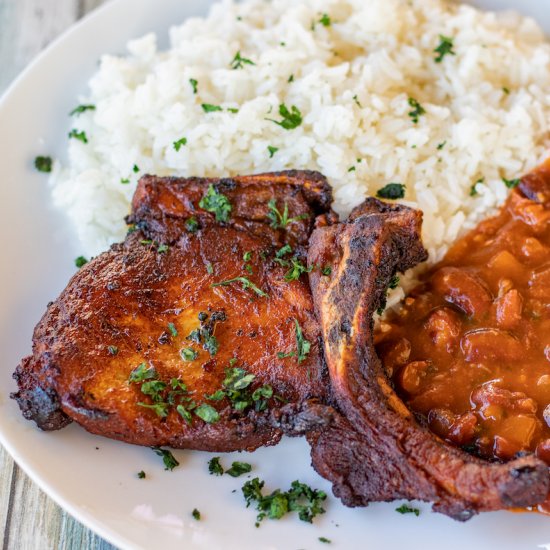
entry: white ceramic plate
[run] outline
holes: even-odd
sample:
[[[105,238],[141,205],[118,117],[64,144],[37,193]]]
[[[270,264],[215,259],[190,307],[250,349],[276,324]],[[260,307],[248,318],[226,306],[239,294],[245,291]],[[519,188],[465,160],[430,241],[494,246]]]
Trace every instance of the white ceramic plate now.
[[[327,502],[327,513],[312,526],[293,518],[266,522],[258,529],[254,528],[255,511],[245,508],[240,488],[246,478],[214,477],[207,473],[207,462],[212,455],[196,452],[174,452],[182,466],[167,473],[153,451],[91,436],[75,425],[56,433],[42,433],[24,419],[8,394],[16,388],[10,376],[19,359],[30,352],[32,329],[44,311],[46,303],[58,295],[74,271],[73,259],[81,253],[65,219],[50,206],[45,178],[34,171],[31,164],[36,154],[64,155],[68,125],[67,113],[74,105],[76,96],[83,91],[101,53],[121,53],[127,40],[153,30],[159,33],[162,44],[167,42],[167,28],[191,15],[204,14],[212,0],[114,0],[61,38],[26,71],[0,102],[0,132],[2,179],[0,186],[0,233],[3,243],[0,259],[0,440],[22,468],[53,498],[79,520],[117,546],[124,548],[278,550],[327,548],[318,538],[325,537],[332,541],[330,548],[352,549],[476,549],[523,549],[550,548],[550,518],[532,514],[490,513],[461,524],[429,511],[429,506],[421,505],[422,516],[401,516],[395,512],[396,503],[373,505],[365,509],[346,509],[332,495]],[[286,440],[277,447],[238,457],[254,464],[254,473],[266,481],[266,489],[285,488],[296,478],[329,492],[331,487],[310,468],[309,449],[303,440]],[[498,9],[512,7],[535,16],[550,35],[550,0],[476,0],[479,6]],[[204,519],[196,521],[190,516],[194,507],[200,510]],[[138,480],[135,473],[146,470],[147,480]],[[225,464],[236,457],[225,456]]]

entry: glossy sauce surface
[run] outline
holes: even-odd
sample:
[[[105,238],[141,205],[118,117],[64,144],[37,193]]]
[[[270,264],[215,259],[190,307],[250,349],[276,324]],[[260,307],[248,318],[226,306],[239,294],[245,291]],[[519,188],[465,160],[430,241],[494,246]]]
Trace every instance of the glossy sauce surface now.
[[[454,245],[443,261],[426,274],[422,283],[407,297],[401,312],[390,316],[381,326],[376,339],[378,353],[404,401],[430,429],[444,439],[484,458],[507,460],[522,452],[534,452],[550,465],[550,209],[525,197],[515,189],[498,215],[485,221]]]

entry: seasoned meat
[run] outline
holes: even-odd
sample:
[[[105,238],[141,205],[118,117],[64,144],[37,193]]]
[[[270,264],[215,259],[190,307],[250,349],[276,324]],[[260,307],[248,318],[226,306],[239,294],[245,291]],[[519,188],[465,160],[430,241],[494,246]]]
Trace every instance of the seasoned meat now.
[[[427,257],[420,241],[421,214],[406,207],[389,206],[372,199],[353,212],[348,223],[316,229],[313,233],[308,257],[310,265],[321,263],[332,266],[332,276],[323,278],[316,270],[311,272],[310,281],[323,337],[325,354],[331,382],[333,403],[341,413],[330,426],[309,433],[313,465],[318,472],[333,483],[334,492],[347,506],[362,506],[374,501],[387,501],[395,499],[417,499],[434,502],[434,510],[464,521],[479,511],[534,505],[544,500],[548,492],[549,478],[547,466],[531,454],[504,464],[485,462],[445,442],[419,423],[394,391],[375,351],[373,341],[373,315],[385,298],[386,290],[395,271],[404,271]],[[472,424],[464,417],[459,425],[462,436]],[[415,365],[416,376],[422,377],[422,365]]]
[[[213,185],[216,191],[226,197],[232,206],[231,218],[225,223],[268,240],[275,246],[289,245],[302,251],[306,248],[315,223],[334,223],[338,219],[331,210],[332,192],[325,178],[320,173],[311,171],[286,171],[284,172],[222,179],[202,178],[160,178],[153,176],[146,176],[141,179],[132,201],[132,212],[127,221],[138,226],[149,238],[162,242],[174,242],[186,231],[191,217],[200,226],[214,224],[218,221],[215,214],[197,206],[203,197],[208,186]],[[285,210],[292,223],[285,225],[280,223],[279,214],[284,215]],[[274,201],[274,206],[279,213],[269,207],[270,201]]]
[[[279,441],[283,429],[297,434],[330,419],[330,411],[315,404],[315,399],[324,400],[327,386],[318,325],[306,276],[304,251],[313,227],[335,222],[330,188],[320,173],[295,171],[229,179],[166,179],[147,176],[140,181],[128,221],[134,226],[123,244],[117,244],[81,269],[56,301],[50,305],[34,332],[32,357],[25,358],[14,374],[20,389],[15,395],[24,415],[46,430],[59,429],[74,419],[90,432],[136,444],[221,451],[250,450]]]

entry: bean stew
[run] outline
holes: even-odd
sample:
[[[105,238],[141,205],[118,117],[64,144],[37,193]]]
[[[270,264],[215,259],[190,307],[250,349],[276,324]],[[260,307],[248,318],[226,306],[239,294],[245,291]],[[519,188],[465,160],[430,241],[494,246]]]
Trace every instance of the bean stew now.
[[[544,180],[550,190],[550,164],[541,166],[529,188],[521,184],[511,194],[499,214],[485,221],[455,244],[442,261],[423,277],[422,282],[406,299],[400,312],[389,314],[381,324],[376,339],[378,353],[399,394],[422,422],[443,439],[485,459],[508,460],[523,452],[534,452],[550,466],[550,207],[543,186]]]

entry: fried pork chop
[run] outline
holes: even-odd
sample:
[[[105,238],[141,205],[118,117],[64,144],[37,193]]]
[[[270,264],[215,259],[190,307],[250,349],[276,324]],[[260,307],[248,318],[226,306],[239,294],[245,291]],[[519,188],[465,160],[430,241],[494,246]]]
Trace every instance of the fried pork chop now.
[[[333,483],[335,493],[348,507],[403,498],[434,502],[434,509],[462,521],[480,511],[533,505],[545,500],[549,487],[548,467],[531,454],[505,464],[486,462],[449,445],[419,424],[394,391],[373,347],[373,314],[384,302],[387,287],[397,271],[404,271],[427,258],[420,239],[421,212],[368,199],[353,211],[347,223],[339,223],[331,209],[331,191],[325,179],[315,172],[291,172],[219,180],[143,178],[137,188],[128,222],[134,227],[123,244],[116,245],[81,270],[47,312],[35,330],[33,355],[24,360],[14,375],[20,387],[15,396],[26,418],[33,419],[42,429],[59,429],[73,419],[91,432],[137,444],[223,451],[255,448],[276,443],[284,431],[293,435],[308,434],[314,468]]]
[[[531,454],[504,464],[486,462],[448,444],[418,423],[395,392],[376,354],[373,341],[373,315],[384,301],[387,287],[397,271],[404,271],[427,257],[420,240],[421,213],[402,206],[389,206],[372,198],[355,210],[346,223],[315,229],[310,242],[309,261],[311,265],[321,262],[332,267],[331,277],[322,277],[313,270],[309,276],[323,336],[326,361],[329,369],[333,402],[341,414],[328,428],[311,432],[308,436],[312,449],[313,467],[333,484],[334,493],[348,506],[364,506],[373,501],[387,501],[397,499],[418,499],[434,503],[434,510],[464,521],[477,512],[534,505],[545,500],[549,485],[548,466]]]
[[[135,444],[216,451],[252,450],[262,445],[276,444],[282,435],[281,429],[300,432],[314,422],[322,422],[328,410],[316,411],[313,399],[324,400],[327,384],[319,331],[305,270],[307,244],[313,227],[334,222],[331,191],[324,177],[315,172],[290,172],[219,180],[143,177],[138,185],[129,219],[132,228],[124,243],[115,245],[78,271],[58,299],[50,305],[34,332],[32,356],[25,358],[14,374],[20,390],[14,395],[25,417],[33,420],[44,430],[56,430],[74,420],[90,432]]]

